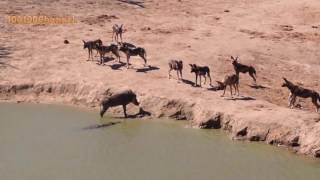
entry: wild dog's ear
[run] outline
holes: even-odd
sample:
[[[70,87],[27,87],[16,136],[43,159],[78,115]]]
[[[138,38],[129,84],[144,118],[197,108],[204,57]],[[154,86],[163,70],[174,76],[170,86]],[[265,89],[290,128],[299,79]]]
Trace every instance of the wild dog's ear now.
[[[121,24],[120,27],[121,29],[123,26],[123,24]]]
[[[193,64],[188,64],[192,67],[193,67]]]
[[[287,83],[290,82],[285,78],[283,76],[283,80]]]
[[[239,59],[238,55],[235,60],[238,61],[238,57]]]
[[[83,40],[82,39],[83,43],[87,43]]]

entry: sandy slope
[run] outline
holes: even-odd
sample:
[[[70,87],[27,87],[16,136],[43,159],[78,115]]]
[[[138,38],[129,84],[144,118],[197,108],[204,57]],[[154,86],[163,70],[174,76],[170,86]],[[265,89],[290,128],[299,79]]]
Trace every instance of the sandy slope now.
[[[192,114],[189,118],[194,120],[197,125],[209,120],[219,112],[223,112],[222,125],[236,135],[247,126],[246,138],[253,140],[254,136],[269,136],[265,140],[270,143],[290,145],[298,137],[299,146],[296,150],[301,153],[314,154],[320,147],[318,138],[320,134],[319,115],[315,113],[310,100],[298,100],[304,110],[293,110],[286,108],[288,91],[280,86],[284,77],[316,90],[320,91],[320,53],[319,49],[320,37],[320,0],[244,0],[240,1],[228,0],[193,1],[189,0],[176,1],[172,0],[154,1],[144,1],[144,8],[116,1],[95,1],[79,2],[75,0],[53,0],[41,1],[5,0],[0,3],[0,16],[14,15],[76,16],[77,23],[65,25],[13,25],[6,23],[5,17],[0,19],[0,68],[0,83],[9,85],[25,83],[36,84],[53,83],[57,86],[63,84],[78,84],[70,101],[78,95],[90,102],[91,95],[112,88],[116,89],[131,88],[139,93],[143,106],[158,116],[170,116],[170,104],[162,99],[175,99],[173,106],[187,111],[191,109]],[[256,66],[260,88],[251,87],[252,81],[248,75],[241,75],[240,93],[246,97],[252,97],[257,100],[230,100],[220,97],[221,91],[216,92],[207,90],[208,85],[199,88],[167,78],[167,63],[170,58],[181,58],[184,62],[184,76],[186,80],[194,81],[194,77],[190,72],[188,64],[193,63],[210,66],[213,80],[221,80],[225,74],[234,72],[230,60],[231,55],[239,56],[242,63]],[[143,70],[143,61],[137,57],[130,60],[134,68],[128,70],[124,67],[119,67],[112,61],[101,67],[92,61],[87,61],[87,51],[83,49],[82,39],[89,40],[100,38],[107,44],[111,42],[111,26],[115,23],[124,23],[127,30],[124,36],[124,40],[146,48],[149,64],[160,69],[147,71]],[[40,96],[41,101],[60,101],[50,96]],[[21,99],[33,99],[27,94],[21,94]],[[70,44],[62,44],[65,39],[69,40]],[[67,95],[60,94],[66,102]],[[86,94],[78,91],[85,89]],[[126,60],[122,54],[122,61]]]

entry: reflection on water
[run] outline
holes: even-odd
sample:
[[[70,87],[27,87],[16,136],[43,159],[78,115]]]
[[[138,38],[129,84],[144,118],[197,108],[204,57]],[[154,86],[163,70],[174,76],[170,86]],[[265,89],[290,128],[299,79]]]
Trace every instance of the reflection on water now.
[[[129,180],[192,180],[196,179],[203,180],[209,179],[266,180],[296,180],[306,179],[311,180],[320,178],[320,165],[319,161],[296,156],[284,150],[270,146],[254,143],[248,143],[232,141],[220,131],[187,129],[183,127],[183,122],[139,120],[104,119],[103,123],[99,120],[98,113],[67,107],[47,105],[0,104],[0,179],[7,180],[87,180],[92,179]]]

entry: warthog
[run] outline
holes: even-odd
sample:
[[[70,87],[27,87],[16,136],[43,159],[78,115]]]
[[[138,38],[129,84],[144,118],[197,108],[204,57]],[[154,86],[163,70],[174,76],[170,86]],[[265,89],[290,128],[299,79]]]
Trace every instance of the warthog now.
[[[127,90],[120,92],[113,95],[102,100],[101,105],[100,115],[101,117],[102,118],[105,112],[111,107],[118,106],[122,105],[123,107],[124,115],[127,119],[126,106],[131,103],[132,103],[137,106],[139,106],[139,102],[137,101],[136,94],[131,90]]]

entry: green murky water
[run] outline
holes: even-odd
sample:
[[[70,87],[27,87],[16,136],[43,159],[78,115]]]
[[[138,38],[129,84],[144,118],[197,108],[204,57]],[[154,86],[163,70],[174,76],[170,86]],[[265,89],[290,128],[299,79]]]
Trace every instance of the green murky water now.
[[[212,131],[189,129],[183,128],[185,124],[181,122],[140,120],[130,120],[102,128],[92,128],[99,122],[98,113],[67,107],[48,105],[4,104],[0,104],[0,180],[99,180],[103,179],[114,180],[210,180],[214,179],[225,180],[233,179],[242,180],[320,180],[320,161],[297,156],[275,147],[254,143],[248,143],[231,141],[226,135],[219,131]],[[121,119],[109,119],[103,123],[121,121]]]

